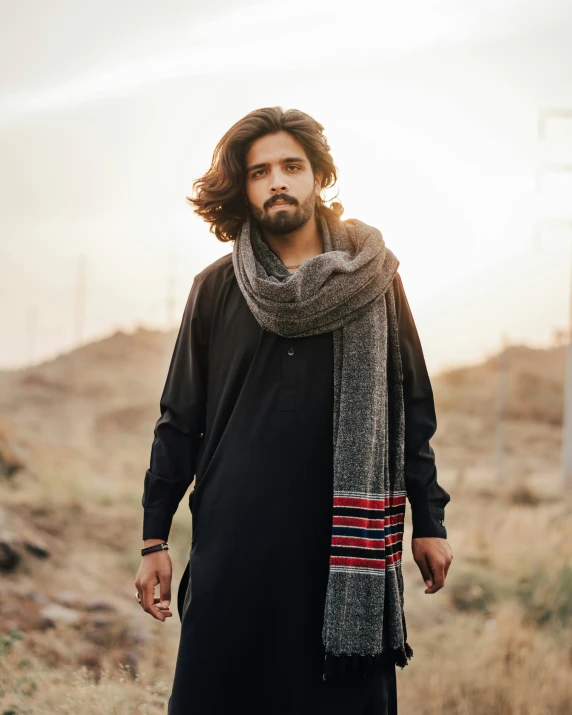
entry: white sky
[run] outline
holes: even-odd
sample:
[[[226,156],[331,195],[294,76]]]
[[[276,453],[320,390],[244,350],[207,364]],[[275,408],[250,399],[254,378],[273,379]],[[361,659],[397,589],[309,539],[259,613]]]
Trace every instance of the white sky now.
[[[572,174],[546,177],[543,197],[535,193],[535,173],[538,160],[572,161],[572,120],[550,123],[546,144],[537,142],[538,110],[547,107],[572,107],[572,2],[445,0],[400,2],[265,2],[238,8],[228,0],[201,5],[173,0],[165,2],[26,0],[16,3],[0,2],[0,368],[48,358],[75,345],[75,288],[79,258],[85,256],[87,275],[84,340],[99,338],[117,328],[166,327],[169,274],[174,274],[176,299],[173,321],[178,324],[194,274],[231,248],[218,242],[185,202],[194,180],[208,168],[213,148],[224,131],[252,108],[274,105],[303,109],[323,124],[340,174],[339,191],[347,213],[377,226],[396,255],[431,370],[482,358],[499,348],[503,332],[509,339],[542,346],[550,341],[553,329],[567,325],[572,230],[546,232],[533,244],[533,228],[536,217],[571,215]]]

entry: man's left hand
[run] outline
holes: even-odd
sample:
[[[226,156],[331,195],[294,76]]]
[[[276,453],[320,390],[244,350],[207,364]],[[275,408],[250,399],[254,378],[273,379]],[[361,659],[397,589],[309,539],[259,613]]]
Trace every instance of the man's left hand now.
[[[429,594],[435,593],[441,589],[444,585],[445,579],[453,557],[453,553],[451,548],[446,539],[435,537],[423,537],[412,539],[412,550],[414,559],[418,566],[427,587],[424,593]]]

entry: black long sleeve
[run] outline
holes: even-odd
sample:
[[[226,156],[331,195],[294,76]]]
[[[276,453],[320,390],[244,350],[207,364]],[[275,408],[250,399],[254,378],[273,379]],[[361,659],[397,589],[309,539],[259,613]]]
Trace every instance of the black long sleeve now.
[[[202,274],[195,278],[185,308],[160,403],[161,415],[155,426],[149,469],[146,471],[142,504],[144,508],[143,539],[168,539],[174,513],[194,477],[206,427],[208,351],[213,329],[218,330],[218,349],[235,355],[240,349],[237,341],[255,341],[258,335],[258,327],[250,317],[248,323],[234,333],[222,327],[222,315],[213,323],[212,313],[214,300]],[[407,493],[412,509],[413,537],[434,536],[445,538],[444,509],[451,497],[437,483],[434,453],[429,443],[437,428],[432,391],[419,338],[399,273],[394,282],[404,380],[405,424],[405,476]],[[236,286],[232,283],[233,290],[224,300],[225,310],[234,313],[244,302]],[[217,376],[213,375],[211,381],[216,395],[221,391]]]
[[[433,393],[419,336],[403,286],[401,276],[397,272],[394,284],[401,356],[402,360],[405,413],[405,478],[407,495],[412,509],[413,538],[426,537],[448,538],[444,523],[445,507],[450,500],[450,496],[437,481],[437,471],[434,451],[429,441],[436,432],[437,424]]]
[[[174,515],[181,500],[193,479],[205,423],[208,337],[202,306],[204,301],[198,301],[202,280],[197,275],[192,285],[173,352],[165,384],[160,401],[161,415],[155,426],[150,459],[150,467],[145,474],[142,504],[144,508],[143,529],[143,539],[157,538],[167,540]]]

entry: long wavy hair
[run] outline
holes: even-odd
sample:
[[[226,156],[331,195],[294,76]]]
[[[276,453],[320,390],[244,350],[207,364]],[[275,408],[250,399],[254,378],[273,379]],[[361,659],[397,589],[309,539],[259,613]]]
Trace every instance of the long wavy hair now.
[[[284,110],[279,106],[254,110],[235,123],[222,137],[215,148],[210,169],[193,183],[194,197],[186,197],[196,213],[210,224],[210,230],[222,243],[235,240],[242,224],[250,212],[245,191],[245,168],[246,156],[253,142],[264,136],[282,131],[288,132],[302,145],[309,160],[314,174],[322,172],[322,190],[334,186],[337,179],[337,169],[334,164],[326,138],[323,133],[323,126],[306,113],[295,109]],[[326,206],[322,197],[316,197],[316,208],[318,213],[339,217],[343,214],[343,205],[337,201]]]

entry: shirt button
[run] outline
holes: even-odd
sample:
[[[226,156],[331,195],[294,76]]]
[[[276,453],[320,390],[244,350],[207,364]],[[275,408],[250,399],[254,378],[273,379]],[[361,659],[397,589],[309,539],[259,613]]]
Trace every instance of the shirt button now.
[[[288,355],[290,355],[290,356],[294,354],[294,348],[292,347],[291,346],[288,350]]]

